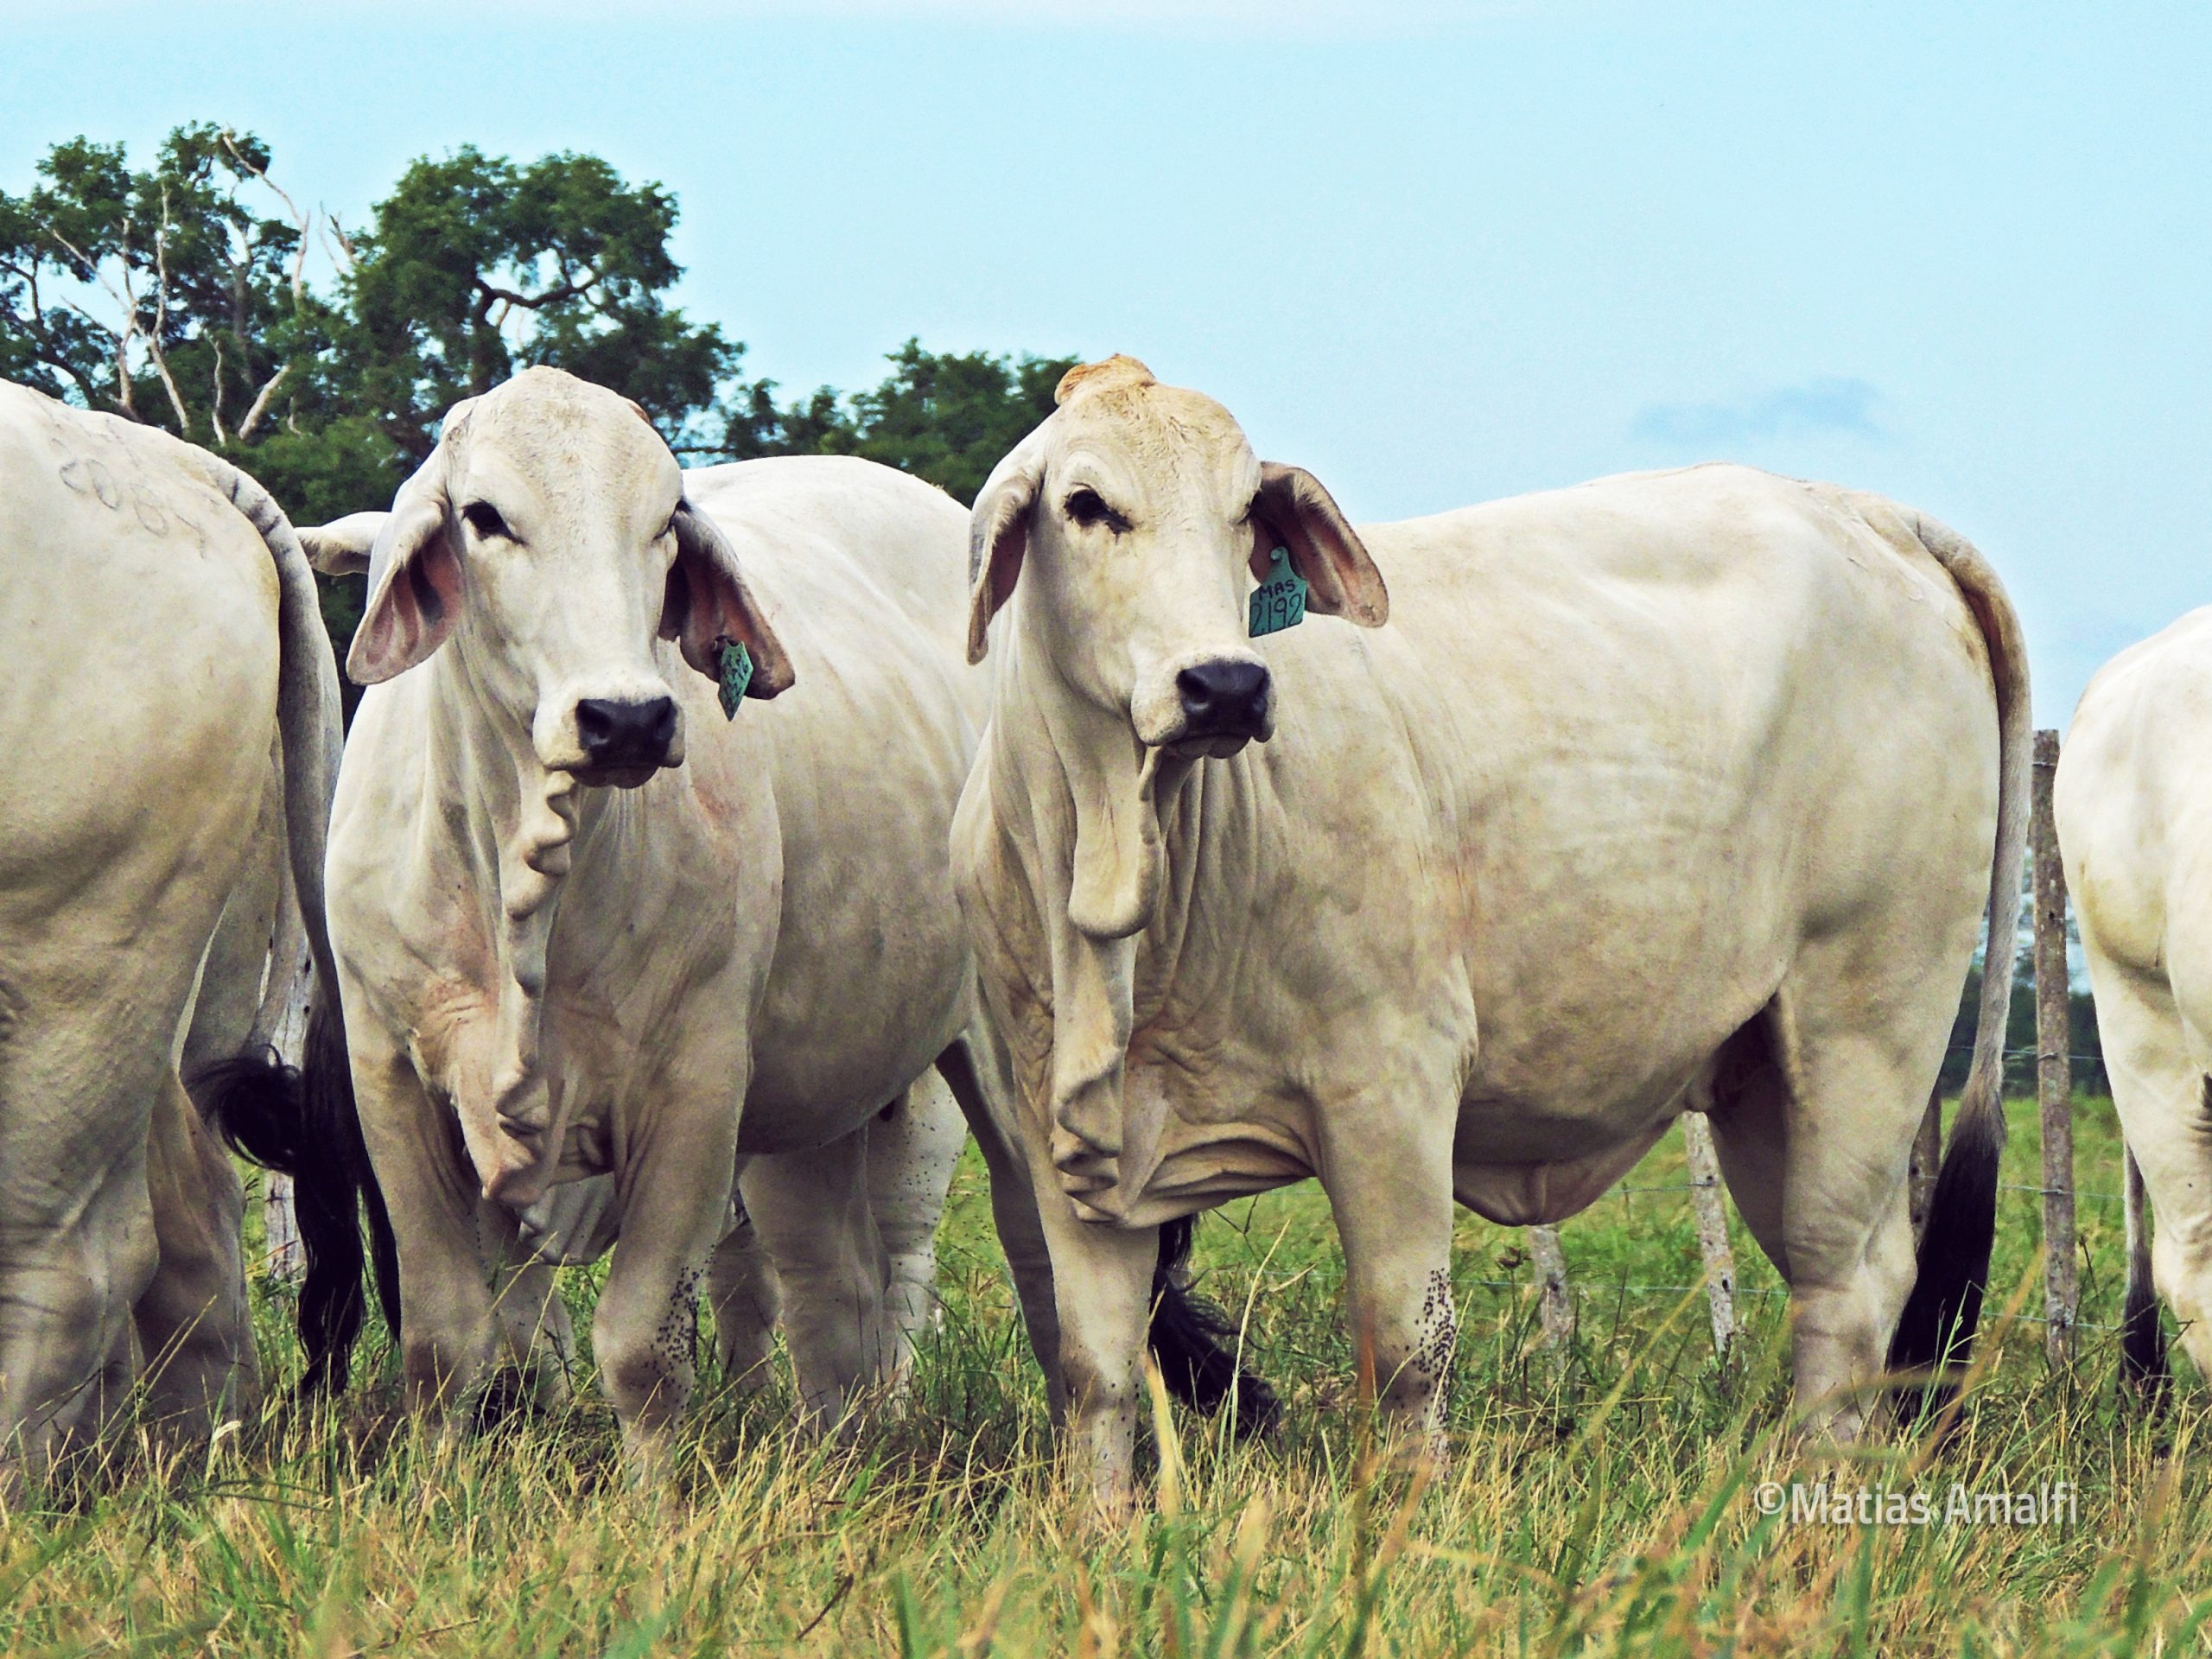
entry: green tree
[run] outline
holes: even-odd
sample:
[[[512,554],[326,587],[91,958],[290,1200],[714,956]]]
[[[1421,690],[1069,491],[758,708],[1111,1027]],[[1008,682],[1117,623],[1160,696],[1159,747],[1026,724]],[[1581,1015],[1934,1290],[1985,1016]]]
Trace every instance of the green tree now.
[[[131,169],[123,145],[100,145],[81,137],[54,146],[38,167],[39,182],[22,198],[0,192],[0,373],[70,401],[167,426],[180,435],[220,448],[251,445],[299,413],[297,397],[308,390],[304,372],[329,345],[335,315],[305,283],[310,220],[269,177],[269,150],[252,135],[199,123],[174,130],[147,170]],[[282,204],[285,218],[266,217],[245,200],[249,191]]]
[[[694,429],[732,381],[742,349],[712,323],[693,323],[664,296],[681,274],[666,245],[678,216],[674,197],[656,183],[627,186],[613,168],[594,156],[560,153],[522,167],[465,146],[442,160],[420,159],[407,169],[363,235],[349,243],[353,263],[344,279],[351,320],[339,344],[349,406],[379,423],[386,439],[412,461],[428,454],[435,425],[453,402],[487,391],[522,366],[555,365],[633,397],[681,448],[699,448]]]
[[[876,387],[842,399],[825,386],[804,400],[778,407],[770,380],[753,383],[731,414],[722,450],[734,459],[766,454],[823,453],[859,454],[934,482],[963,503],[970,503],[999,460],[1052,410],[1054,388],[1077,359],[996,356],[988,353],[932,353],[912,338],[887,357],[893,372]]]
[[[630,184],[599,157],[563,153],[523,165],[469,148],[412,163],[356,233],[305,211],[272,177],[270,149],[252,134],[200,122],[173,130],[148,168],[133,169],[123,147],[77,137],[53,146],[23,196],[0,192],[0,374],[73,403],[162,425],[229,456],[257,475],[299,523],[315,523],[385,502],[429,450],[447,409],[533,364],[557,366],[634,397],[687,459],[826,453],[860,454],[915,474],[969,501],[998,458],[1051,410],[1052,389],[1072,359],[929,353],[912,338],[888,358],[893,372],[877,386],[847,397],[830,387],[781,404],[773,382],[741,378],[742,345],[668,302],[681,272],[669,249],[678,206],[658,183]],[[325,584],[325,615],[341,654],[359,614],[359,580]]]

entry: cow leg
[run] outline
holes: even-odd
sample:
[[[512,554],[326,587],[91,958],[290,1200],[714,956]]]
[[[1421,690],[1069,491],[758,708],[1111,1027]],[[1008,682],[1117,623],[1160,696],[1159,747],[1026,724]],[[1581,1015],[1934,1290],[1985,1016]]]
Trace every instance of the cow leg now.
[[[2180,1343],[2203,1376],[2212,1378],[2212,1150],[2207,1143],[2204,1127],[2212,1116],[2212,1078],[2206,1071],[2212,1056],[2212,1025],[2188,1020],[2167,984],[2120,970],[2101,976],[2097,983],[2099,1032],[2123,1135],[2142,1174],[2154,1222],[2151,1259],[2154,1283],[2177,1318]]]
[[[388,1212],[397,1244],[403,1318],[402,1357],[404,1394],[410,1408],[442,1416],[462,1401],[472,1401],[495,1357],[499,1335],[478,1239],[479,1185],[464,1160],[454,1155],[454,1130],[404,1055],[393,1051],[383,1032],[349,1019],[348,1038],[362,1133]]]
[[[1724,1181],[1738,1211],[1758,1245],[1787,1282],[1790,1275],[1783,1230],[1783,1198],[1787,1172],[1790,1090],[1771,1045],[1771,1015],[1764,1012],[1724,1044],[1702,1098]]]
[[[1046,1378],[1051,1421],[1057,1427],[1065,1424],[1066,1398],[1060,1363],[1060,1338],[1052,1263],[1040,1216],[1038,1196],[1019,1144],[1004,1134],[987,1097],[986,1089],[1004,1103],[1013,1100],[1012,1087],[986,1033],[978,1027],[938,1057],[937,1067],[959,1105],[987,1168],[995,1231],[1014,1283],[1032,1351]],[[1066,1200],[1056,1189],[1049,1200],[1065,1207]]]
[[[1807,1430],[1848,1441],[1862,1433],[1876,1387],[1886,1369],[1887,1347],[1916,1277],[1907,1184],[1910,1147],[1923,1115],[1943,1033],[1936,1027],[1904,1044],[1889,1029],[1866,1030],[1864,1016],[1817,1021],[1785,994],[1778,1007],[1796,1024],[1797,1041],[1780,1050],[1796,1055],[1780,1135],[1742,1103],[1730,1124],[1738,1155],[1751,1150],[1755,1165],[1770,1160],[1776,1139],[1781,1142],[1781,1266],[1789,1285],[1795,1393]]]
[[[801,1424],[817,1428],[839,1423],[858,1402],[856,1393],[888,1379],[897,1344],[884,1306],[887,1263],[869,1208],[867,1173],[868,1134],[865,1125],[823,1147],[756,1157],[747,1168],[742,1183],[744,1204],[772,1259],[782,1293],[784,1327],[796,1375]]]
[[[1158,1228],[1122,1228],[1080,1220],[1050,1170],[1036,1191],[1036,1207],[1050,1255],[1058,1341],[1058,1368],[1065,1391],[1063,1452],[1070,1479],[1087,1485],[1098,1508],[1110,1515],[1124,1512],[1135,1504],[1135,1430],[1143,1399],[1141,1370],[1151,1313],[1150,1291],[1159,1249]]]
[[[503,1365],[518,1380],[517,1398],[543,1409],[559,1406],[569,1398],[569,1373],[575,1354],[572,1323],[558,1287],[556,1269],[521,1242],[516,1214],[503,1205],[480,1199],[478,1227],[480,1263],[488,1278]]]
[[[893,1393],[902,1393],[910,1378],[917,1341],[940,1323],[943,1310],[936,1288],[936,1241],[949,1190],[967,1135],[960,1110],[941,1079],[925,1074],[868,1127],[868,1185],[871,1214],[889,1262],[886,1299],[896,1344],[893,1369]]]
[[[727,1230],[735,1157],[736,1109],[720,1103],[718,1093],[701,1090],[691,1096],[719,1106],[689,1123],[666,1123],[620,1173],[623,1225],[594,1318],[594,1347],[603,1388],[617,1412],[633,1480],[650,1488],[664,1479],[667,1439],[685,1408],[696,1382],[696,1295],[709,1256]],[[746,1079],[741,1065],[730,1062],[707,1071],[734,1080],[741,1099]]]
[[[1449,1112],[1427,1126],[1395,1116],[1370,1096],[1319,1116],[1322,1129],[1320,1181],[1328,1197],[1344,1252],[1348,1313],[1363,1389],[1371,1381],[1385,1417],[1420,1435],[1431,1452],[1441,1453],[1444,1416],[1456,1338],[1456,1314],[1449,1274],[1454,1207]]]
[[[759,1393],[770,1383],[773,1338],[780,1311],[780,1294],[775,1269],[748,1212],[740,1205],[734,1226],[714,1251],[709,1268],[709,1295],[715,1322],[716,1357],[724,1378],[747,1397]]]
[[[10,986],[0,985],[0,1503],[11,1500],[24,1478],[41,1478],[73,1440],[99,1433],[129,1393],[135,1351],[129,1314],[155,1272],[157,1254],[144,1166],[149,1107],[169,1072],[159,1036],[131,1029],[131,1019],[111,1007],[73,1010],[45,1030],[10,1020]],[[130,1063],[129,1056],[151,1052],[151,1065]]]
[[[141,1351],[146,1359],[149,1412],[169,1433],[182,1439],[203,1438],[220,1419],[248,1414],[258,1402],[259,1370],[247,1301],[241,1234],[245,1198],[242,1183],[229,1157],[206,1128],[174,1073],[157,1093],[148,1149],[148,1186],[158,1257],[154,1275],[132,1309]]]

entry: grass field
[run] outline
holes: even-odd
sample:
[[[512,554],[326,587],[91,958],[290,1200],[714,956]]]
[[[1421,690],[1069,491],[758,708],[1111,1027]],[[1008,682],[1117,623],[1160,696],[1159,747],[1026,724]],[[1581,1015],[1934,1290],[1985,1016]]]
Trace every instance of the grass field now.
[[[1787,1434],[1781,1298],[1746,1294],[1751,1329],[1729,1368],[1715,1363],[1702,1293],[1647,1289],[1700,1282],[1678,1138],[1671,1134],[1616,1193],[1561,1230],[1581,1312],[1574,1351],[1558,1376],[1535,1337],[1535,1303],[1520,1234],[1463,1219],[1456,1267],[1462,1322],[1450,1465],[1433,1475],[1376,1450],[1354,1395],[1332,1230],[1311,1185],[1223,1211],[1199,1234],[1205,1291],[1249,1321],[1249,1352],[1286,1396],[1287,1426],[1267,1446],[1232,1450],[1206,1422],[1164,1415],[1156,1509],[1122,1527],[1097,1522],[1054,1484],[1041,1388],[1014,1321],[971,1154],[941,1246],[947,1319],[924,1355],[912,1408],[850,1448],[798,1443],[782,1424],[788,1397],[702,1400],[674,1496],[634,1497],[620,1477],[611,1414],[584,1386],[574,1408],[448,1447],[393,1417],[391,1355],[373,1346],[363,1388],[334,1418],[273,1414],[177,1467],[130,1449],[79,1492],[0,1520],[0,1651],[451,1655],[808,1653],[1174,1655],[1643,1652],[2096,1653],[2199,1650],[2212,1599],[2206,1456],[2193,1439],[2204,1384],[2186,1375],[2173,1421],[2146,1428],[2119,1408],[2113,1334],[2087,1328],[2070,1373],[2046,1366],[2041,1325],[1996,1319],[1959,1430],[1946,1445],[1893,1436],[1847,1462],[1796,1465]],[[1931,1497],[2075,1483],[2076,1510],[2049,1524],[1830,1525],[1760,1513],[1758,1484],[1793,1478]],[[2039,1199],[2005,1191],[1993,1301],[2041,1311]],[[2116,1321],[2122,1227],[2116,1199],[2083,1198],[2084,1321]],[[2116,1194],[2120,1164],[2108,1105],[2084,1101],[2077,1118],[2083,1193]],[[261,1286],[265,1357],[280,1374],[297,1364],[281,1293]],[[2026,1187],[2040,1179],[2034,1112],[2018,1106],[2005,1179]],[[1770,1294],[1776,1275],[1739,1232],[1742,1287]]]

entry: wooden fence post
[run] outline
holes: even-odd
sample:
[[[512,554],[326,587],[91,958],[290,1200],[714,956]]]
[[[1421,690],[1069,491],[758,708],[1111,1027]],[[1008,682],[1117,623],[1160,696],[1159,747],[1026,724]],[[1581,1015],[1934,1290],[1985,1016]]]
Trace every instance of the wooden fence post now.
[[[270,1171],[265,1179],[264,1209],[267,1250],[267,1273],[273,1279],[289,1282],[299,1281],[304,1271],[304,1250],[298,1228],[292,1177]],[[289,997],[272,1036],[280,1059],[296,1067],[303,1061],[312,973],[310,960],[304,957],[294,969]],[[271,961],[270,971],[282,971],[286,964]]]
[[[1705,1268],[1716,1357],[1725,1363],[1729,1357],[1735,1325],[1734,1304],[1735,1266],[1728,1235],[1720,1172],[1709,1125],[1701,1112],[1685,1112],[1679,1120],[1681,1128],[1700,1252]]]
[[[2042,1122],[2044,1224],[2046,1250],[2046,1349],[2050,1363],[2064,1363],[2072,1357],[2079,1288],[2075,1237],[2069,974],[2066,943],[2066,888],[2055,827],[2051,786],[2060,751],[2057,733],[2038,730],[2034,738],[2031,837],[2034,888],[2034,963],[2037,994],[2037,1091]]]
[[[1910,1214],[1916,1241],[1924,1230],[1928,1209],[1941,1164],[1942,1140],[1942,1096],[1940,1078],[1931,1088],[1929,1100],[1910,1154],[1909,1191]]]
[[[1563,1255],[1556,1228],[1541,1224],[1529,1229],[1533,1260],[1538,1276],[1541,1339],[1555,1371],[1564,1367],[1576,1319]]]

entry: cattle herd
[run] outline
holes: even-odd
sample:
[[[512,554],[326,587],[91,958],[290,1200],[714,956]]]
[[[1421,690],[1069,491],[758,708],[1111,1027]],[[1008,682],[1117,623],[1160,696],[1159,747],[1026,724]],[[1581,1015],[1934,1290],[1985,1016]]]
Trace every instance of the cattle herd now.
[[[1955,532],[1881,497],[1720,465],[1619,477],[1411,521],[1354,527],[1313,474],[1257,458],[1227,410],[1119,356],[1068,373],[1053,413],[995,467],[969,512],[930,486],[856,458],[779,458],[684,471],[634,404],[539,368],[451,410],[435,451],[389,508],[303,530],[234,466],[163,433],[0,385],[0,1480],[35,1478],[137,1396],[165,1433],[203,1435],[258,1395],[232,1149],[294,1176],[309,1265],[300,1306],[308,1389],[342,1388],[372,1280],[397,1338],[410,1405],[461,1423],[492,1399],[563,1389],[573,1340],[553,1269],[612,1253],[591,1341],[635,1473],[653,1479],[693,1386],[691,1327],[703,1278],[725,1369],[757,1381],[780,1324],[811,1429],[899,1387],[932,1306],[933,1234],[967,1137],[982,1151],[996,1227],[1075,1475],[1106,1503],[1128,1502],[1147,1347],[1177,1393],[1262,1425],[1277,1408],[1180,1269],[1195,1216],[1229,1199],[1318,1178],[1339,1226],[1353,1335],[1384,1411],[1415,1437],[1440,1434],[1455,1335],[1450,1259],[1455,1204],[1507,1225],[1557,1222],[1595,1200],[1686,1110],[1704,1113],[1742,1218],[1789,1284],[1796,1409],[1813,1433],[1859,1433],[1897,1371],[1940,1372],[1974,1327],[1994,1225],[2007,976],[1986,976],[1970,1077],[1922,1238],[1907,1216],[1908,1159],[1977,943],[2014,937],[2031,724],[2024,640],[1997,575]],[[2150,1273],[2212,1360],[2212,617],[2202,613],[2115,661],[2083,700],[2056,798],[2121,1122],[2161,1228],[2132,1227],[2132,1354],[2157,1330]],[[368,577],[346,674],[366,690],[347,733],[311,569]],[[276,1064],[270,1035],[303,970],[313,1008],[300,1067]]]

